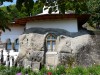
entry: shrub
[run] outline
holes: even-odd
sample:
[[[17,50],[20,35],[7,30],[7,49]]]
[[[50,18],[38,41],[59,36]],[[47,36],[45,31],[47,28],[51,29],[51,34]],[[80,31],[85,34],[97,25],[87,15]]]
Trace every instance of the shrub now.
[[[74,68],[70,67],[66,68],[62,65],[60,65],[55,68],[50,68],[49,70],[45,67],[44,67],[39,71],[37,71],[33,72],[32,69],[28,68],[26,69],[22,67],[13,67],[15,66],[11,67],[6,67],[2,65],[0,65],[0,75],[17,75],[15,74],[19,71],[17,70],[21,70],[22,75],[25,75],[26,71],[27,71],[29,75],[45,75],[46,74],[47,75],[47,73],[52,73],[52,75],[91,75],[89,74],[94,75],[100,75],[100,65],[96,65],[89,67],[84,67],[78,66]]]
[[[95,65],[97,66],[93,65],[95,66],[89,67],[87,68],[90,74],[97,75],[99,75],[100,73],[100,65]]]
[[[65,67],[63,65],[59,65],[58,67],[57,65],[56,72],[58,75],[66,73],[65,71]]]
[[[48,68],[44,67],[40,70],[41,75],[46,74],[47,73],[47,69]]]
[[[71,74],[82,75],[89,75],[89,73],[87,69],[83,67],[78,66],[78,67],[72,69]]]

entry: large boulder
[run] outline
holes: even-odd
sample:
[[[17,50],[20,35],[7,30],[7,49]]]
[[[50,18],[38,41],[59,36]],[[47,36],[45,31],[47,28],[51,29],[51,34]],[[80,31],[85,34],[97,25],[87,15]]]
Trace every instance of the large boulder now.
[[[67,31],[60,29],[56,29],[46,28],[48,29],[40,28],[29,28],[31,29],[27,29],[24,33],[24,34],[19,37],[20,47],[20,51],[18,57],[16,61],[17,62],[23,61],[24,59],[30,61],[35,62],[33,61],[42,62],[40,63],[45,64],[46,52],[45,40],[46,36],[50,33],[54,33],[57,37],[55,49],[54,51],[57,52],[58,56],[58,57],[59,58],[54,60],[58,60],[58,64],[61,63],[67,64],[68,60],[68,58],[72,56],[75,60],[74,61],[76,64],[86,66],[93,65],[94,63],[96,64],[100,64],[100,45],[99,34],[98,36],[99,32],[96,35],[96,33],[85,30],[80,30],[79,32],[75,33],[71,33]]]
[[[35,34],[32,33],[28,34],[24,34],[19,37],[20,49],[19,54],[17,60],[18,61],[27,56],[29,60],[29,58],[28,54],[29,54],[31,58],[32,55],[30,55],[34,52],[32,51],[42,51],[44,46],[44,37],[45,39],[44,35],[33,33]]]

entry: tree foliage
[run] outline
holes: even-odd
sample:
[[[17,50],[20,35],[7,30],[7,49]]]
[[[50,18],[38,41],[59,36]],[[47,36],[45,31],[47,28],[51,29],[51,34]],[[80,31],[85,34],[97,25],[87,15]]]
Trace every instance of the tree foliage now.
[[[10,30],[9,26],[8,28],[9,21],[9,17],[8,19],[7,13],[6,13],[2,10],[0,8],[0,30],[1,28],[4,32],[6,28],[7,29]]]
[[[0,29],[4,31],[5,31],[5,29],[11,30],[10,29],[10,27],[9,29],[8,24],[10,24],[10,21],[6,12],[4,12],[1,8],[0,11]],[[0,0],[0,5],[4,4],[3,3],[3,2],[8,1],[8,2],[12,2],[14,0]]]
[[[34,1],[32,0],[17,0],[16,5],[17,9],[21,11],[21,8],[24,7],[26,8],[26,12],[27,12],[29,16],[32,11],[30,10],[32,10],[34,5]]]
[[[100,29],[100,0],[89,0],[87,3],[88,9],[88,13],[92,15],[91,16],[89,20],[89,24],[92,26],[98,28],[96,29]]]
[[[88,22],[89,22],[90,25],[98,28],[100,27],[100,0],[17,0],[16,5],[17,9],[16,9],[12,7],[8,8],[10,7],[6,8],[9,10],[6,12],[9,12],[9,14],[13,14],[11,15],[7,16],[7,13],[4,12],[6,11],[2,11],[0,8],[0,17],[2,16],[4,18],[0,18],[1,23],[0,21],[0,27],[4,29],[3,30],[6,28],[8,28],[5,24],[7,24],[9,21],[8,22],[9,18],[11,19],[25,17],[23,16],[35,15],[40,12],[43,10],[41,10],[44,5],[51,8],[49,8],[49,13],[55,12],[57,11],[57,7],[60,12],[60,14],[65,14],[65,12],[68,12],[66,11],[71,10],[75,12],[75,14],[90,14],[91,16]],[[3,2],[7,1],[10,2],[8,1],[12,2],[14,0],[0,0],[0,5],[4,3]],[[5,22],[3,23],[2,24],[3,20],[5,20]],[[14,13],[17,12],[17,14]],[[20,12],[17,11],[19,10]],[[13,18],[12,15],[14,16]],[[24,14],[21,14],[22,13]]]
[[[65,12],[68,12],[66,11],[71,10],[75,12],[75,14],[90,14],[91,15],[88,21],[89,24],[94,27],[98,29],[100,29],[100,0],[38,0],[43,3],[45,3],[43,4],[47,6],[51,8],[49,8],[49,13],[56,11],[55,7],[56,9],[58,6],[58,11],[59,9],[60,13],[65,14]]]
[[[59,8],[57,9],[61,12],[59,13],[65,14],[66,11],[71,10],[75,11],[76,14],[78,14],[86,12],[88,9],[86,4],[88,0],[41,0],[37,1],[40,2],[44,3],[45,6],[51,7],[50,9],[51,11],[50,13],[53,11],[57,10],[54,8]],[[51,9],[52,7],[52,10]],[[55,9],[55,10],[54,10],[54,9]]]
[[[28,6],[27,2],[26,4],[22,4],[22,5],[20,9],[19,10],[17,5],[10,5],[10,6],[7,6],[8,7],[4,6],[4,7],[0,7],[0,27],[2,30],[5,31],[5,29],[9,29],[10,30],[9,25],[11,22],[14,22],[15,20],[19,18],[23,18],[31,15],[32,16],[41,13],[42,12],[43,4],[40,4],[36,2],[35,3],[34,2],[31,4],[31,6],[30,5]],[[12,0],[6,0],[6,1],[12,1]],[[35,7],[33,8],[33,6]],[[17,9],[16,6],[17,6]],[[20,7],[20,5],[19,6]],[[30,8],[30,7],[32,7]],[[4,2],[4,1],[3,2]],[[33,3],[34,3],[34,4]]]
[[[43,6],[42,4],[40,8],[39,9],[40,4],[36,3],[34,3],[34,7],[31,11],[31,13],[30,11],[31,15],[27,13],[26,8],[24,7],[22,7],[20,11],[16,8],[16,5],[12,5],[5,7],[5,6],[0,8],[2,9],[2,10],[7,13],[8,17],[10,20],[12,22],[19,18],[22,18],[30,16],[36,15],[43,12],[42,11]]]

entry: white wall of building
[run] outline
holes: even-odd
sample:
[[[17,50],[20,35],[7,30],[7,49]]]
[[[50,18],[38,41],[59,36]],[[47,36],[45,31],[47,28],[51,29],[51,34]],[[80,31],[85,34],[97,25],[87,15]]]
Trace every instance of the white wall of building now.
[[[11,29],[11,31],[7,30],[4,32],[2,32],[1,37],[1,39],[2,43],[6,43],[6,42],[9,38],[13,44],[15,40],[22,34],[23,34],[25,26],[13,26],[9,28]],[[6,62],[5,65],[6,63],[6,67],[10,61],[10,67],[11,66],[15,63],[11,60],[14,59],[14,61],[15,61],[19,53],[19,52],[15,52],[15,51],[11,49],[9,53],[9,57],[10,55],[9,60],[9,61],[7,61],[8,51],[6,50],[5,49],[4,47],[3,52],[3,56],[4,60],[2,61]],[[1,57],[1,53],[0,51],[0,55]],[[17,50],[19,51],[21,49]],[[2,49],[1,48],[1,50],[2,50]],[[12,59],[12,57],[13,57],[13,58]],[[0,59],[1,59],[1,58],[0,57]]]
[[[24,26],[15,26],[17,27],[14,26],[9,28],[11,28],[11,31],[7,30],[4,32],[2,32],[1,36],[1,40],[4,44],[7,40],[7,39],[11,39],[11,42],[14,42],[16,38],[17,39],[19,36],[20,35],[24,32]]]
[[[32,28],[36,27],[47,28],[56,28],[63,29],[70,32],[78,32],[77,21],[77,19],[71,19],[67,20],[60,20],[54,21],[56,20],[52,21],[54,20],[50,21],[42,21],[28,22],[26,24],[26,29],[28,29],[34,27]]]

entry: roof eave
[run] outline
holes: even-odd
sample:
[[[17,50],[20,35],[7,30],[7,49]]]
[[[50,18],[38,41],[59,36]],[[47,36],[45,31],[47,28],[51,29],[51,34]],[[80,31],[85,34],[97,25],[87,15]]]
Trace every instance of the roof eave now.
[[[80,14],[82,15],[74,14],[46,14],[44,15],[40,15],[28,17],[19,19],[18,18],[15,22],[15,24],[24,25],[28,22],[31,21],[39,21],[43,20],[41,21],[50,20],[48,21],[53,20],[55,20],[60,19],[58,20],[62,19],[60,20],[65,19],[69,19],[76,18],[79,24],[81,23],[82,24],[86,23],[90,16],[89,14]]]

